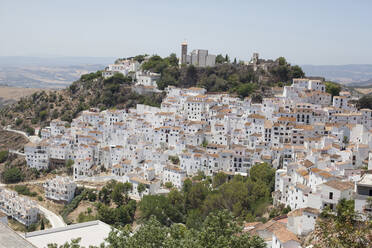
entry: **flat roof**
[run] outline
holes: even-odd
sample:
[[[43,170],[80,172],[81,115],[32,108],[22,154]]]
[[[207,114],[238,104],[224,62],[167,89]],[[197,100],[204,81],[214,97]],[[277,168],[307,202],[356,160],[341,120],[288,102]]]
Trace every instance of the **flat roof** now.
[[[0,248],[21,248],[19,247],[26,248],[35,248],[35,246],[33,245],[6,225],[0,222]]]
[[[98,246],[106,240],[103,239],[107,238],[111,230],[111,226],[103,222],[98,220],[82,223],[69,225],[65,227],[55,228],[27,233],[25,235],[25,239],[37,247],[42,248],[47,247],[48,244],[53,243],[57,244],[59,246],[71,241],[72,239],[81,238],[80,245],[85,247],[94,246]]]

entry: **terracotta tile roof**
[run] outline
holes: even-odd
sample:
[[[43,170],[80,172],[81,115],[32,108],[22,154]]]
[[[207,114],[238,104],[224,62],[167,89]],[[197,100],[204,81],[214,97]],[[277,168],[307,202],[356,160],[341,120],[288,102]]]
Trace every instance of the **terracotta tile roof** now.
[[[355,188],[354,187],[354,183],[350,182],[343,181],[337,180],[332,180],[325,183],[323,184],[333,188],[342,191]]]
[[[274,234],[277,238],[282,244],[287,243],[289,241],[294,241],[300,243],[300,241],[294,233],[290,232],[287,228],[283,227],[284,228],[278,229],[273,231]]]

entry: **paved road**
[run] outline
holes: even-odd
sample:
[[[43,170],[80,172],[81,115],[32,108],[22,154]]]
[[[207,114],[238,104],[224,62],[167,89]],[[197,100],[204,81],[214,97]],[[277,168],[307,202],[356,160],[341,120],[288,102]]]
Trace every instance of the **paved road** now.
[[[21,152],[15,150],[9,149],[9,153],[16,154],[22,156],[26,156],[25,153],[21,153]]]
[[[36,143],[34,142],[39,142],[41,139],[37,136],[33,135],[35,136],[30,136],[25,132],[19,130],[15,130],[8,126],[8,127],[3,128],[4,130],[20,134],[27,138],[30,141]]]
[[[30,138],[27,133],[26,133],[22,131],[12,129],[8,126],[9,127],[5,127],[4,130],[20,134],[27,138],[29,140]]]
[[[41,206],[42,205],[38,205],[39,210],[42,212],[49,221],[52,226],[52,228],[63,227],[67,226],[62,217]]]

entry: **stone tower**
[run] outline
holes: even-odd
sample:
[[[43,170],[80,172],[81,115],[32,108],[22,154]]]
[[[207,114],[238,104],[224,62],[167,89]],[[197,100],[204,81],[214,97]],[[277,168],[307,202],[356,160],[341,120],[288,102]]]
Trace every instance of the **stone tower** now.
[[[181,61],[180,59],[181,65],[183,64],[187,64],[187,42],[183,42],[181,45]]]

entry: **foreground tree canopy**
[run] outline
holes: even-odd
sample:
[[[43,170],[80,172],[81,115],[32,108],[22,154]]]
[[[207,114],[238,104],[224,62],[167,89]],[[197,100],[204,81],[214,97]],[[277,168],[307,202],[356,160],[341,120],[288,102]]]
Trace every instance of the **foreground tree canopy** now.
[[[325,209],[318,220],[313,235],[314,238],[311,242],[315,248],[321,248],[325,247],[332,248],[368,248],[372,247],[372,220],[371,215],[363,216],[354,211],[354,201],[342,199],[337,206],[335,214],[328,209]]]
[[[188,227],[199,228],[202,221],[212,212],[225,209],[233,213],[234,216],[242,220],[252,221],[257,220],[261,220],[267,206],[271,204],[271,193],[274,189],[274,183],[275,173],[273,168],[269,164],[264,163],[252,166],[249,177],[236,176],[228,182],[227,177],[222,173],[217,174],[213,179],[205,178],[202,182],[203,175],[197,175],[194,182],[189,179],[185,180],[183,189],[180,191],[173,189],[167,196],[163,195],[152,195],[144,196],[142,200],[139,204],[139,208],[141,215],[141,220],[149,220],[151,216],[155,216],[158,221],[163,224],[169,226],[174,223],[183,223]]]
[[[190,248],[223,248],[227,247],[234,248],[262,248],[266,247],[264,240],[256,236],[251,236],[247,233],[242,233],[242,227],[237,224],[233,219],[232,215],[226,211],[219,211],[208,216],[202,224],[200,230],[190,229],[181,224],[174,224],[169,227],[162,225],[156,218],[152,217],[141,226],[138,231],[132,235],[129,227],[111,231],[106,241],[106,245],[103,244],[99,247],[112,248],[128,247],[133,248],[156,248],[160,247],[167,248],[177,248],[181,247]],[[58,248],[79,248],[79,240],[75,240],[70,243],[68,243]],[[57,248],[59,246],[50,244],[47,248]]]

